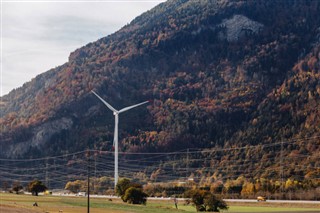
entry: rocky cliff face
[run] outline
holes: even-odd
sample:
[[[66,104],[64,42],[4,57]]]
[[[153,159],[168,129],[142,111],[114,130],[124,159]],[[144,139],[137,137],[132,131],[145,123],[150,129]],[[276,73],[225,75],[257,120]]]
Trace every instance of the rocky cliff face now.
[[[73,123],[72,119],[64,117],[58,119],[53,121],[49,121],[42,124],[33,129],[30,135],[31,137],[26,138],[26,141],[18,141],[18,143],[10,144],[3,146],[2,145],[3,149],[1,149],[1,155],[6,157],[19,156],[33,149],[36,149],[41,150],[46,149],[47,143],[55,134],[59,134],[63,131],[67,131],[68,130],[72,127]]]
[[[222,40],[226,40],[230,42],[235,42],[250,35],[257,35],[261,32],[263,28],[263,24],[257,22],[250,19],[245,16],[241,15],[235,15],[231,18],[223,20],[221,24],[218,26],[224,29],[220,33],[220,39]]]

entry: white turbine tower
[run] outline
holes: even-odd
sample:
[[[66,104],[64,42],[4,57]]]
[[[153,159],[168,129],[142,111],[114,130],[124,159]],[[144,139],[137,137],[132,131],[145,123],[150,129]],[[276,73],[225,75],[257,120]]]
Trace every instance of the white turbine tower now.
[[[98,97],[113,113],[115,117],[115,125],[114,136],[114,140],[115,156],[115,172],[114,176],[115,182],[115,189],[118,182],[118,144],[118,133],[119,115],[121,113],[127,111],[131,109],[139,106],[149,102],[150,101],[147,101],[134,105],[126,107],[120,110],[117,110],[114,108],[97,94],[93,91],[91,92]]]

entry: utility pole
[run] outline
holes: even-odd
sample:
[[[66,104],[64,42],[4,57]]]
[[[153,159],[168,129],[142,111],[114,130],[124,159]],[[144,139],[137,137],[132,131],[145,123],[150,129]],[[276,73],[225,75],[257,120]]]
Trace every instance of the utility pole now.
[[[90,213],[90,150],[88,150],[87,153],[87,213]]]
[[[95,186],[96,188],[95,183],[97,179],[97,169],[96,171],[97,167],[96,169],[97,164],[96,160],[97,162],[97,152],[95,152],[94,155],[94,174],[93,189],[93,194],[95,191]]]
[[[283,190],[284,192],[283,187],[283,174],[284,176],[283,171],[283,141],[281,141],[281,146],[280,161],[280,166],[281,172],[280,170],[281,174],[281,183],[280,188],[281,186],[280,190],[281,188],[281,199],[283,199]]]
[[[189,147],[187,150],[187,164],[186,167],[187,165],[187,170],[186,175],[189,176]]]
[[[45,180],[45,184],[49,190],[50,187],[49,186],[48,171],[48,158],[46,158],[46,165]]]

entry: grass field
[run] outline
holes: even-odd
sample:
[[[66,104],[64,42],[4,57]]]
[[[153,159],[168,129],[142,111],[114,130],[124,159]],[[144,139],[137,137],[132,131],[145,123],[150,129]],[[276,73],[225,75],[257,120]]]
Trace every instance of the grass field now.
[[[13,194],[1,193],[0,196],[0,212],[13,213],[13,212],[20,213],[51,212],[59,212],[60,210],[64,213],[78,213],[87,212],[87,199],[84,197],[67,197],[45,196],[18,195]],[[131,205],[124,203],[118,199],[114,199],[111,201],[101,198],[90,198],[90,213],[100,213],[104,212],[113,213],[146,213],[179,212],[197,212],[193,206],[186,206],[181,203],[178,204],[179,210],[175,209],[174,205],[172,201],[148,201],[146,206],[136,205]],[[320,206],[315,205],[301,204],[294,205],[292,204],[273,204],[265,202],[267,203],[229,203],[229,210],[223,212],[297,212],[319,212]],[[33,202],[37,202],[38,207],[33,207]]]
[[[276,213],[281,212],[295,212],[299,213],[304,212],[319,212],[319,208],[303,208],[285,207],[265,207],[243,206],[231,206],[229,210],[224,212],[263,212],[272,212]]]

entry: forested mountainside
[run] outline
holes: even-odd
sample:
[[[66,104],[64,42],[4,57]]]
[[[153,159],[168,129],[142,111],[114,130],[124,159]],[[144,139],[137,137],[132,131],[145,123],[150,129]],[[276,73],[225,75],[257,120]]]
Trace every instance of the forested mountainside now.
[[[299,0],[264,0],[250,1],[228,0],[169,0],[136,18],[132,22],[113,34],[78,49],[71,53],[68,62],[42,74],[1,98],[1,156],[12,158],[50,156],[79,151],[88,147],[101,150],[112,150],[114,119],[112,113],[89,91],[94,90],[117,109],[147,100],[151,100],[150,104],[120,115],[120,124],[119,133],[121,150],[131,152],[167,152],[190,148],[210,150],[203,155],[214,156],[212,160],[200,164],[228,167],[227,160],[251,162],[251,166],[259,164],[262,170],[256,170],[257,176],[280,176],[280,174],[268,174],[268,168],[279,167],[280,157],[286,156],[284,162],[291,170],[287,170],[291,176],[298,174],[303,177],[319,177],[320,129],[320,23],[320,2]],[[219,150],[230,150],[229,152],[219,155]],[[244,147],[255,147],[245,153]],[[245,164],[244,172],[251,167]],[[301,165],[300,170],[295,169],[297,164]]]

